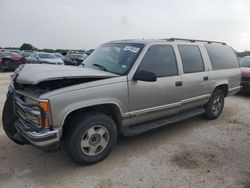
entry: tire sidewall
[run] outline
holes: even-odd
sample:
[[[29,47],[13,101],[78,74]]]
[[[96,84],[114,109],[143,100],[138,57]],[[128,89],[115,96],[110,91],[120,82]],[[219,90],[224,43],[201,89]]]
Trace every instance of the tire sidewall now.
[[[65,144],[67,148],[66,149],[70,155],[73,160],[78,163],[88,165],[88,164],[92,164],[100,161],[107,157],[113,148],[116,142],[117,138],[117,129],[115,124],[113,120],[104,114],[98,113],[92,113],[85,117],[79,118],[78,118],[74,121],[75,125],[73,129],[71,129],[69,137]],[[101,125],[105,127],[108,130],[109,134],[109,141],[107,145],[104,150],[100,153],[94,156],[89,156],[83,153],[82,149],[81,148],[81,140],[86,131],[94,125]]]
[[[223,91],[216,89],[213,93],[211,97],[207,106],[207,118],[210,119],[214,119],[218,118],[221,114],[223,110],[224,106],[224,95]],[[221,108],[219,112],[215,114],[212,109],[213,105],[213,102],[215,98],[218,98],[216,97],[220,97],[221,101]]]
[[[14,135],[17,134],[17,130],[14,126],[15,117],[14,112],[13,99],[13,95],[11,94],[9,94],[5,102],[3,110],[2,118],[3,128],[7,136],[13,141],[18,144],[22,145],[28,143],[25,141],[22,142],[22,141],[15,139]]]

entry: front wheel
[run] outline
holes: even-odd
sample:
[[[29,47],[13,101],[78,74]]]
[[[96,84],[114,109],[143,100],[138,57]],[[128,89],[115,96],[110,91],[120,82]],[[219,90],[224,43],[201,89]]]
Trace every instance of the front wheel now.
[[[108,156],[111,151],[116,143],[117,137],[117,130],[116,125],[112,119],[108,116],[104,114],[97,112],[93,112],[84,116],[78,117],[70,124],[70,128],[65,131],[64,145],[67,152],[70,156],[76,163],[81,164],[87,165],[99,162]]]
[[[223,91],[222,91],[218,89],[216,89],[213,93],[210,99],[209,100],[208,104],[206,106],[206,118],[212,120],[218,118],[222,112],[224,107],[224,95]]]

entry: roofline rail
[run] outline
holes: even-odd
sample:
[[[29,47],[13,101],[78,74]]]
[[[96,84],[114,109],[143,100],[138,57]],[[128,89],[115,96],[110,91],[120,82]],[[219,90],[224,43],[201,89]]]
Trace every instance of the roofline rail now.
[[[168,39],[164,39],[162,40],[171,41],[177,41],[175,40],[180,41],[186,41],[194,43],[197,42],[205,42],[209,44],[214,43],[225,45],[228,45],[224,42],[212,41],[207,40],[203,40],[191,39],[177,38],[166,38]]]

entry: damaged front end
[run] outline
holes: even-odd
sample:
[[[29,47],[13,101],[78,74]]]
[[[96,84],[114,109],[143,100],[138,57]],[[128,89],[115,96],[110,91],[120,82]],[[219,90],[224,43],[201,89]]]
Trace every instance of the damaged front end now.
[[[45,150],[49,150],[58,148],[60,138],[58,129],[54,129],[53,126],[50,108],[49,100],[41,100],[28,95],[21,91],[16,90],[15,86],[16,78],[14,75],[10,87],[4,107],[3,114],[3,127],[8,137],[15,142],[19,144],[26,144],[30,143]]]
[[[115,76],[107,73],[98,72],[101,74],[94,76],[97,73],[92,70],[81,70],[81,68],[72,69],[71,67],[66,67],[58,66],[58,70],[56,74],[52,74],[52,66],[55,73],[57,66],[42,65],[24,65],[26,66],[21,66],[17,69],[11,79],[11,83],[9,89],[3,112],[3,126],[6,133],[10,139],[19,144],[25,144],[30,143],[42,149],[49,150],[58,148],[61,135],[61,129],[57,126],[53,126],[53,119],[49,99],[41,99],[40,96],[45,93],[66,87]]]

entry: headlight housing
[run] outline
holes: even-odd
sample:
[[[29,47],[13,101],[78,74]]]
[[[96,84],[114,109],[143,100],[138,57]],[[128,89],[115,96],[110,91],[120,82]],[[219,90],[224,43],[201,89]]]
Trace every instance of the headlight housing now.
[[[31,110],[29,114],[29,118],[40,127],[43,125],[46,127],[44,128],[49,128],[51,124],[50,111],[50,105],[48,100],[39,100],[28,97],[24,97],[24,99],[25,103],[32,104],[34,104],[34,106],[30,107],[34,110]],[[35,117],[37,118],[34,118]]]

